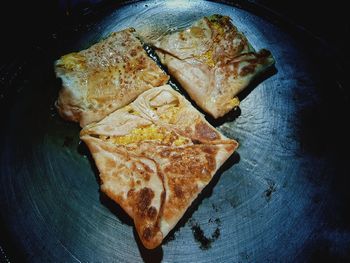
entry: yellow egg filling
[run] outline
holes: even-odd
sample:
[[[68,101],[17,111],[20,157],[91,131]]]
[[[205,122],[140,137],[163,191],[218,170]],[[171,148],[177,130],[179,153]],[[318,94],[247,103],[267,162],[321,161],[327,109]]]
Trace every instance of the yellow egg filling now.
[[[152,124],[145,127],[136,128],[126,135],[122,136],[100,136],[100,140],[101,139],[108,141],[114,144],[125,145],[147,141],[155,141],[159,142],[163,144],[170,144],[178,146],[185,144],[188,140],[187,138],[173,133],[165,130],[165,129]]]
[[[173,124],[175,123],[177,119],[177,115],[179,110],[179,107],[177,106],[171,106],[163,113],[159,115],[159,116],[161,120],[171,124]]]
[[[235,97],[233,98],[229,101],[229,105],[232,107],[236,107],[239,106],[240,102],[238,98],[239,97]]]
[[[208,66],[213,67],[215,66],[215,62],[213,58],[213,51],[211,50],[210,50],[206,51],[206,52],[202,54],[197,56],[197,55],[194,57],[202,61],[208,65]]]
[[[57,65],[62,66],[67,69],[70,70],[74,70],[83,69],[85,66],[85,60],[84,56],[83,56],[78,53],[75,52],[68,54],[61,57]]]

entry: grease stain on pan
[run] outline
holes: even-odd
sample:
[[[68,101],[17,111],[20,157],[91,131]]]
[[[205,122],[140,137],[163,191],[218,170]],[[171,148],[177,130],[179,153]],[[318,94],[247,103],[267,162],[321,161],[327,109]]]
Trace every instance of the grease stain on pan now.
[[[207,250],[211,248],[212,247],[212,243],[216,241],[220,236],[221,234],[220,230],[221,224],[221,220],[218,218],[214,219],[216,220],[210,219],[209,220],[209,224],[215,224],[215,228],[213,232],[212,232],[210,236],[207,236],[201,227],[201,225],[194,219],[189,220],[193,236],[196,242],[199,243],[199,248],[202,250]]]
[[[264,192],[264,196],[267,202],[271,201],[272,195],[277,190],[275,182],[274,182],[270,180],[268,180],[268,187]]]
[[[242,203],[239,197],[238,196],[234,196],[228,199],[227,200],[229,204],[232,208],[236,208],[237,207]]]

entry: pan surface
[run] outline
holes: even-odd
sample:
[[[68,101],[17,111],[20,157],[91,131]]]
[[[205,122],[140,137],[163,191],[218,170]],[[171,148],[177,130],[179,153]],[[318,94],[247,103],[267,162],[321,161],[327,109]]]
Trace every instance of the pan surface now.
[[[336,89],[336,75],[323,75],[303,43],[278,25],[253,13],[226,4],[202,1],[147,1],[123,5],[83,30],[57,41],[57,45],[46,50],[43,54],[56,54],[46,63],[24,68],[21,78],[15,83],[16,95],[7,115],[1,138],[0,213],[9,241],[16,255],[31,262],[258,262],[299,262],[323,256],[338,259],[349,258],[350,234],[341,194],[345,188],[339,182],[345,182],[346,160],[343,150],[347,143],[342,101]],[[154,38],[188,25],[199,17],[216,13],[230,16],[235,24],[247,37],[255,49],[268,48],[276,59],[276,69],[243,94],[239,112],[235,112],[218,121],[208,120],[224,134],[239,141],[240,147],[219,171],[212,182],[199,197],[161,247],[151,251],[144,249],[139,241],[132,222],[122,210],[99,191],[98,173],[86,148],[79,140],[79,128],[77,124],[64,122],[57,114],[53,106],[60,83],[55,78],[53,71],[53,60],[66,53],[83,49],[116,30],[132,26],[146,38]]]

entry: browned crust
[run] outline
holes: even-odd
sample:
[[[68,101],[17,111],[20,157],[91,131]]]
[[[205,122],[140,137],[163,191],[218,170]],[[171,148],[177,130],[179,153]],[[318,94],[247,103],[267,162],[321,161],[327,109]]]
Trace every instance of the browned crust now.
[[[160,205],[158,209],[152,205],[152,201],[155,197],[153,186],[147,186],[137,190],[135,185],[130,185],[126,200],[107,189],[102,189],[105,193],[120,205],[133,218],[137,232],[143,245],[147,248],[151,249],[160,245],[164,237],[160,225],[163,220],[168,220],[171,228],[174,227],[174,222],[179,220],[204,186],[209,183],[218,168],[232,153],[238,145],[236,141],[226,138],[217,131],[188,103],[184,106],[189,110],[194,121],[187,124],[189,127],[179,127],[176,123],[163,127],[177,133],[181,130],[181,135],[196,143],[183,145],[176,147],[165,142],[152,143],[146,141],[131,145],[116,145],[99,138],[94,129],[90,126],[81,131],[81,137],[88,145],[93,156],[99,153],[100,149],[113,153],[118,153],[122,158],[134,160],[133,164],[128,166],[130,170],[137,171],[140,175],[140,180],[147,182],[155,172],[140,160],[145,158],[156,165],[156,174],[161,181],[163,190],[160,195]],[[118,169],[112,159],[105,158],[103,167],[99,167],[101,179],[104,175],[104,169],[111,170]],[[89,143],[92,139],[96,144]]]
[[[129,191],[127,193],[127,199],[125,199],[109,188],[103,187],[110,176],[106,176],[104,172],[110,170],[118,176],[117,171],[113,171],[117,168],[115,161],[104,156],[104,164],[97,163],[96,155],[102,150],[113,153],[114,152],[121,156],[126,160],[134,160],[129,170],[141,175],[141,180],[148,181],[153,171],[145,164],[137,160],[138,156],[131,152],[127,152],[124,147],[117,147],[113,145],[109,145],[97,138],[92,137],[85,134],[82,139],[87,145],[93,156],[97,164],[102,182],[101,190],[109,197],[122,207],[133,220],[137,231],[142,242],[146,248],[152,249],[161,244],[163,237],[162,233],[160,231],[159,224],[163,209],[165,197],[165,191],[163,190],[160,196],[161,202],[159,210],[150,204],[155,196],[153,190],[148,187],[144,187],[139,190],[135,190],[135,185],[130,185]],[[162,175],[157,167],[156,175],[163,182]],[[136,168],[136,164],[141,165],[142,169]],[[154,160],[147,158],[151,161],[154,162]]]
[[[169,71],[177,80],[187,92],[194,101],[205,111],[215,118],[220,118],[237,106],[230,100],[233,98],[248,86],[251,81],[274,64],[274,59],[270,51],[263,49],[257,52],[252,47],[243,33],[239,32],[233,24],[228,16],[212,15],[203,19],[212,31],[211,39],[200,42],[199,46],[203,45],[207,48],[205,53],[199,54],[193,52],[192,56],[187,48],[185,57],[181,57],[181,50],[178,50],[166,41],[161,40],[155,44],[156,51],[162,62],[167,66]],[[188,40],[181,37],[181,32],[176,32],[174,35],[180,43],[184,43]],[[182,32],[187,32],[199,27],[194,25]],[[191,76],[188,72],[194,72]]]
[[[216,161],[215,159],[219,146],[215,145],[194,145],[179,149],[165,149],[160,152],[161,156],[168,160],[168,164],[163,169],[165,174],[167,174],[167,182],[170,192],[170,196],[166,205],[164,208],[164,219],[171,219],[179,215],[181,216],[184,211],[198,194],[199,190],[197,183],[200,182],[207,183],[211,180],[213,173],[216,169]]]
[[[98,121],[115,110],[129,103],[145,90],[165,84],[169,78],[146,53],[139,39],[137,39],[133,29],[127,29],[122,31],[113,33],[107,38],[99,42],[87,49],[74,54],[79,57],[79,67],[72,66],[68,67],[64,64],[64,56],[57,60],[55,66],[56,76],[62,79],[62,88],[59,94],[56,104],[57,109],[61,117],[66,120],[75,122],[79,122],[81,127],[93,122]],[[109,54],[114,54],[109,58]],[[121,45],[117,46],[119,42]]]
[[[155,221],[156,216],[151,213],[157,213],[156,209],[151,206],[151,202],[154,197],[154,193],[152,189],[146,187],[142,189],[136,193],[134,192],[128,193],[128,197],[131,204],[134,210],[134,220],[136,229],[139,234],[140,238],[146,248],[153,248],[161,243],[162,239],[162,235],[159,230],[159,226]],[[149,216],[150,213],[153,216]]]
[[[164,179],[158,164],[153,160],[155,162],[157,169],[157,176],[161,179],[163,186],[163,191],[160,196],[161,200],[159,211],[158,211],[153,207],[149,205],[152,198],[153,198],[151,190],[144,190],[140,195],[139,200],[136,200],[136,206],[140,212],[138,215],[140,217],[134,217],[135,227],[144,246],[149,249],[153,249],[161,244],[164,237],[160,229],[160,221],[163,215],[165,200],[166,192],[164,186]],[[150,224],[147,222],[149,219],[152,223]],[[135,221],[143,222],[139,224]]]
[[[219,139],[220,137],[216,131],[206,123],[202,121],[199,121],[195,126],[195,132],[196,138],[197,138],[204,141],[211,141]]]

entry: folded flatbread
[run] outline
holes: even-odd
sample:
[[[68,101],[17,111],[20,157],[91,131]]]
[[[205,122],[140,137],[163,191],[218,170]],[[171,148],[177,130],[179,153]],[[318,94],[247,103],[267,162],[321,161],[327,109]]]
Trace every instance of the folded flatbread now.
[[[270,52],[264,48],[257,53],[250,44],[247,39],[231,22],[229,16],[213,15],[211,16],[202,18],[189,27],[184,30],[167,35],[152,43],[162,63],[166,65],[170,74],[178,81],[196,103],[205,111],[210,114],[215,118],[221,117],[239,104],[239,100],[235,96],[250,84],[250,82],[258,75],[274,64],[274,60]]]
[[[167,85],[151,89],[143,93],[132,103],[112,113],[99,122],[88,125],[81,131],[80,136],[90,150],[98,168],[101,180],[101,190],[122,207],[134,221],[136,230],[144,246],[149,249],[157,247],[181,218],[187,209],[202,190],[211,180],[218,169],[234,151],[238,145],[237,141],[227,138],[221,134],[204,119],[203,115],[196,110],[184,97]]]
[[[124,106],[132,101],[141,93],[151,88],[163,85],[167,82],[169,78],[146,53],[140,41],[136,36],[134,29],[130,28],[119,32],[114,32],[107,38],[93,45],[87,49],[76,53],[71,53],[63,56],[55,62],[55,70],[57,77],[61,78],[63,87],[60,91],[56,105],[59,113],[64,119],[80,123],[81,127],[92,122],[100,120],[115,110]]]

